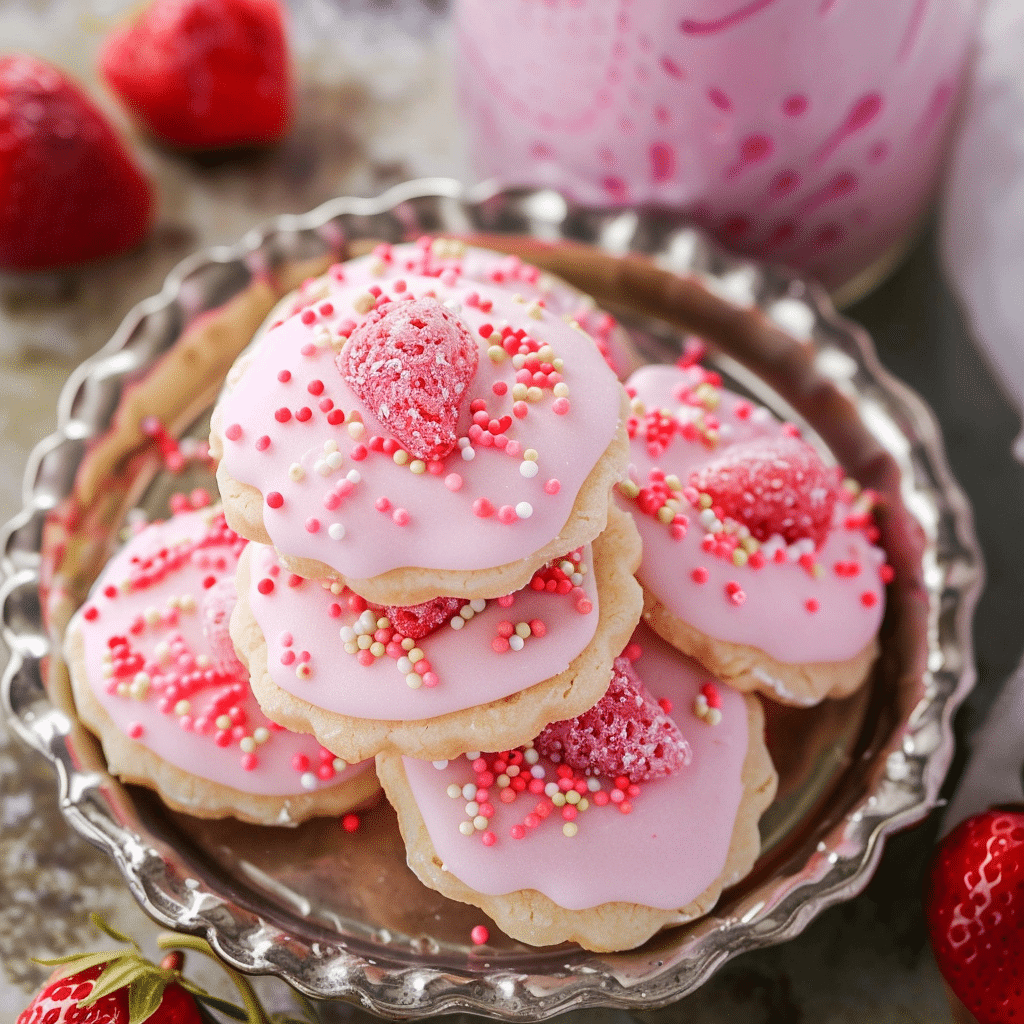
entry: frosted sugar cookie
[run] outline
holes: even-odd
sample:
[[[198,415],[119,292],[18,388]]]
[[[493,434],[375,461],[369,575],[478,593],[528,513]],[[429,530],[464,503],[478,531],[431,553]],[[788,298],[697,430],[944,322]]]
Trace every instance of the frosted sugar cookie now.
[[[228,623],[235,602],[234,573],[245,543],[225,523],[223,513],[209,508],[181,513],[143,528],[113,557],[70,626],[65,647],[80,720],[100,737],[111,772],[128,781],[152,787],[173,808],[202,817],[232,816],[261,824],[291,824],[314,815],[334,815],[365,804],[380,791],[371,763],[347,764],[308,736],[288,732],[262,714],[230,642]]]
[[[784,703],[803,705],[850,694],[865,681],[877,654],[877,634],[885,603],[885,583],[892,577],[871,518],[872,497],[834,467],[827,467],[791,424],[780,423],[768,410],[722,388],[717,375],[700,367],[648,366],[633,374],[628,384],[632,398],[630,471],[616,491],[621,507],[632,510],[645,549],[638,577],[645,590],[645,618],[658,632],[722,679],[744,690],[757,689]]]
[[[440,598],[412,607],[374,607],[336,582],[309,580],[286,571],[272,547],[253,544],[243,556],[238,575],[239,601],[230,625],[235,647],[251,671],[253,691],[272,718],[298,730],[312,732],[323,745],[351,762],[388,749],[430,758],[446,758],[470,748],[511,746],[531,738],[550,721],[578,714],[598,701],[609,684],[611,666],[641,616],[642,595],[632,574],[640,559],[639,540],[629,516],[612,507],[608,527],[596,540],[539,569],[524,589],[496,600]]]
[[[472,752],[444,763],[390,755],[378,756],[378,772],[388,798],[396,808],[411,867],[424,883],[451,898],[481,907],[509,936],[536,945],[572,940],[596,952],[633,948],[663,927],[695,919],[713,907],[723,888],[746,876],[760,852],[757,820],[774,795],[777,778],[763,741],[763,714],[757,697],[716,685],[704,671],[642,626],[623,656],[616,660],[614,681],[600,704],[574,721],[551,726],[527,746],[495,753]]]
[[[491,282],[482,268],[494,267],[495,255],[457,246],[439,250],[427,243],[389,248],[332,269],[318,289],[323,296],[269,330],[233,374],[212,419],[211,452],[220,459],[218,477],[228,522],[247,538],[274,545],[289,570],[305,577],[339,579],[368,600],[382,604],[414,604],[443,595],[489,599],[522,588],[546,562],[593,540],[606,524],[610,488],[626,465],[626,396],[590,336],[529,293],[538,271],[517,263],[522,292],[513,291],[506,276]]]

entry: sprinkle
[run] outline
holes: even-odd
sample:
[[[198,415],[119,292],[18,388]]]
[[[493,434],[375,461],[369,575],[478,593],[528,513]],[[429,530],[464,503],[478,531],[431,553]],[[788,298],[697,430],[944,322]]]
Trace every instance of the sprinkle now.
[[[271,442],[269,436],[265,435],[261,435],[255,442],[255,446],[258,451],[265,451],[270,446]]]
[[[298,463],[293,463],[289,468],[289,478],[295,482],[300,482],[305,479],[305,469]]]
[[[275,585],[273,579],[266,577],[261,579],[257,585],[258,592],[263,595],[268,595],[273,592]]]
[[[235,441],[239,440],[241,437],[243,432],[239,423],[231,423],[225,430],[225,435],[228,440]]]
[[[353,302],[353,308],[360,314],[365,314],[375,307],[376,301],[376,296],[367,291],[357,296]]]
[[[487,518],[494,514],[495,509],[492,503],[484,497],[480,497],[475,500],[472,507],[474,515],[480,518]]]
[[[877,597],[873,592],[865,591],[860,596],[860,600],[862,605],[867,608],[873,607],[877,602]]]
[[[693,569],[691,573],[691,578],[693,582],[699,585],[702,585],[706,583],[709,577],[708,569],[699,566]]]
[[[487,928],[482,925],[476,925],[471,931],[470,936],[471,940],[474,945],[482,945],[488,942],[489,938],[489,933]]]
[[[292,376],[291,372],[287,369],[283,369],[278,373],[277,378],[279,382],[286,383],[290,381]]]
[[[349,833],[354,833],[360,828],[360,819],[357,814],[349,813],[343,816],[341,822],[343,829]]]
[[[519,519],[526,519],[533,515],[533,507],[529,502],[521,501],[515,507],[515,512]]]
[[[282,507],[284,503],[283,496],[278,492],[272,491],[266,495],[266,502],[269,507],[273,509],[278,509]]]
[[[392,514],[392,519],[395,524],[399,526],[406,526],[410,521],[410,514],[405,508],[396,508]]]
[[[444,481],[446,486],[450,491],[455,492],[459,491],[463,485],[463,478],[458,473],[451,473],[446,476]]]
[[[331,539],[337,541],[343,539],[346,533],[344,525],[338,522],[335,522],[330,525],[328,529],[328,534]]]
[[[814,598],[810,598],[805,601],[805,609],[810,613],[814,613],[818,611],[820,606],[818,601]]]

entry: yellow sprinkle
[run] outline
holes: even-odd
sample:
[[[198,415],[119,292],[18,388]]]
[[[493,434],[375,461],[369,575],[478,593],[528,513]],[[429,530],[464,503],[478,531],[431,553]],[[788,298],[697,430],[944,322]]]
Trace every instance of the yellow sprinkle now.
[[[358,649],[368,650],[371,646],[373,642],[372,635],[370,634],[360,634],[355,641]]]
[[[706,509],[711,507],[713,503],[711,496],[705,493],[701,493],[698,497],[698,503],[700,507]]]
[[[393,456],[393,461],[398,465],[405,465],[409,460],[409,453],[403,449],[398,449]]]
[[[663,524],[667,525],[671,523],[674,517],[674,511],[666,505],[664,505],[657,511],[657,519]]]
[[[386,647],[382,642],[376,641],[369,647],[370,652],[377,658],[382,657],[386,652]]]
[[[550,346],[545,344],[540,348],[536,354],[541,362],[542,363],[551,363],[553,366],[553,361],[555,358],[554,350]]]
[[[232,728],[232,720],[227,714],[221,714],[215,720],[215,727],[221,730],[226,730]]]
[[[635,499],[639,495],[640,487],[634,481],[627,479],[619,481],[618,486],[619,491],[627,498]]]
[[[553,805],[557,807],[563,807],[566,803],[566,796],[563,792],[554,793],[551,798]]]
[[[497,364],[503,362],[507,355],[504,349],[499,345],[491,345],[488,349],[487,354],[491,361]]]
[[[535,386],[531,386],[527,388],[526,399],[529,402],[537,402],[541,400],[543,396],[543,390],[539,387]]]
[[[416,646],[415,642],[412,638],[404,637],[401,643],[402,648],[407,652],[412,650]]]
[[[577,809],[580,811],[586,811],[589,807],[589,801],[585,797],[581,797],[577,805]]]
[[[556,357],[552,362],[553,369],[557,371],[561,372],[564,367],[564,360],[560,357]]]
[[[569,838],[574,837],[578,831],[578,827],[575,822],[564,822],[562,831],[564,835]]]
[[[175,704],[174,711],[176,715],[181,716],[187,715],[191,710],[191,705],[189,701],[184,699],[179,701]]]
[[[427,467],[425,462],[420,459],[415,459],[409,464],[409,468],[412,473],[417,475],[421,475],[426,472]]]
[[[353,308],[360,314],[366,314],[373,308],[376,302],[376,298],[368,291],[357,296],[353,302]]]
[[[358,441],[365,437],[366,433],[365,425],[360,422],[354,421],[347,424],[347,432],[352,439]]]
[[[512,358],[513,367],[518,370],[524,367],[527,357],[524,353],[516,353]]]
[[[680,491],[682,487],[680,480],[676,474],[666,475],[664,482],[669,489],[673,491]]]
[[[523,460],[533,462],[537,461],[539,457],[538,453],[535,449],[529,448],[523,454]]]
[[[241,739],[239,743],[240,749],[245,753],[252,753],[256,748],[256,742],[253,736],[246,736]]]
[[[419,647],[414,647],[409,649],[408,654],[409,660],[414,664],[421,660],[423,660],[425,656],[423,651]]]
[[[736,547],[732,553],[732,561],[735,566],[741,567],[747,564],[749,556],[747,552],[741,547]]]
[[[567,397],[569,394],[569,387],[563,380],[554,386],[552,390],[555,397]]]
[[[514,401],[524,401],[526,398],[528,390],[527,385],[517,382],[512,389],[512,396]]]
[[[568,804],[573,805],[579,804],[581,797],[579,793],[574,790],[570,790],[565,795],[565,799]]]

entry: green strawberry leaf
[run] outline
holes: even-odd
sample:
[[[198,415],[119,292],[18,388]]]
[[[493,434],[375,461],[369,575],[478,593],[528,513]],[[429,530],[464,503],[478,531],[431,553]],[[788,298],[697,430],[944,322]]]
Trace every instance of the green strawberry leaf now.
[[[108,994],[130,985],[137,979],[148,973],[159,973],[158,969],[135,954],[127,954],[121,959],[110,964],[97,979],[92,990],[87,998],[81,1001],[79,1005],[87,1007],[93,1004],[99,999]]]
[[[154,973],[148,973],[139,977],[130,985],[128,1002],[129,1016],[129,1024],[144,1024],[159,1008],[162,1002],[165,989],[170,979]]]
[[[239,1021],[245,1024],[251,1024],[251,1016],[240,1008],[227,1001],[204,992],[201,994],[193,993],[199,1001],[233,1020]]]
[[[71,954],[51,959],[45,959],[33,958],[33,962],[45,966],[74,965],[78,972],[110,961],[125,955],[124,951],[105,951],[107,952],[83,953]]]
[[[94,912],[90,915],[90,919],[97,928],[116,941],[134,946],[137,951],[140,947],[132,938],[116,930],[110,925],[98,914]]]

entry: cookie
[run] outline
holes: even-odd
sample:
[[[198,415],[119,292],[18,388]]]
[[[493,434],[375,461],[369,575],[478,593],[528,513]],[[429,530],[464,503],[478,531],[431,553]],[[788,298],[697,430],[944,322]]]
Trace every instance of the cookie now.
[[[511,283],[502,257],[474,249],[440,256],[427,244],[394,247],[332,269],[312,301],[296,314],[269,329],[231,379],[212,419],[211,446],[228,523],[249,539],[274,545],[289,570],[307,578],[334,578],[375,604],[416,604],[441,594],[471,599],[498,597],[522,588],[543,564],[594,539],[606,526],[610,488],[625,468],[627,400],[591,336],[550,310],[536,293],[537,270],[518,263]]]
[[[227,628],[235,600],[234,577],[239,556],[247,544],[226,525],[222,512],[207,508],[178,514],[164,522],[144,527],[112,558],[68,628],[66,650],[75,701],[82,722],[100,737],[110,771],[123,780],[154,788],[172,808],[200,817],[231,817],[262,824],[293,824],[315,815],[335,815],[367,804],[380,792],[371,762],[348,764],[322,748],[312,737],[288,732],[263,715],[249,687],[248,674],[235,655]]]
[[[632,397],[630,473],[615,489],[619,504],[632,512],[643,541],[644,554],[638,576],[645,593],[644,617],[654,629],[721,679],[743,690],[758,690],[785,704],[811,705],[826,697],[846,697],[866,681],[878,652],[877,635],[885,604],[885,584],[892,575],[870,514],[873,497],[824,461],[791,424],[780,423],[768,410],[723,388],[717,375],[700,367],[648,366],[633,374],[628,384]]]
[[[306,580],[281,568],[273,549],[253,544],[240,562],[238,581],[240,598],[230,625],[235,647],[251,671],[253,691],[272,718],[298,730],[313,732],[322,744],[351,762],[387,749],[435,759],[453,756],[471,747],[498,747],[527,741],[550,721],[578,714],[598,701],[608,686],[611,666],[639,619],[642,597],[632,574],[640,558],[638,537],[629,516],[612,507],[608,528],[592,543],[541,569],[521,592],[492,601],[452,599],[430,602],[420,608],[373,608],[336,582]]]
[[[684,739],[687,753],[671,758],[651,740],[652,731],[664,728],[652,713],[621,728],[622,715],[606,697],[588,721],[571,727],[578,740],[570,756],[562,736],[492,755],[474,751],[447,762],[431,762],[390,754],[378,756],[378,772],[387,796],[397,811],[411,867],[425,884],[451,898],[479,906],[511,937],[537,946],[572,940],[594,951],[633,949],[663,927],[693,920],[713,908],[723,888],[747,875],[761,850],[757,822],[774,795],[777,777],[763,741],[763,714],[758,698],[715,684],[705,671],[642,626],[617,666],[617,676],[636,675]],[[578,755],[600,749],[612,760],[595,769]],[[635,783],[626,773],[641,760],[629,751],[648,753]],[[664,760],[672,760],[674,769],[662,773]]]

